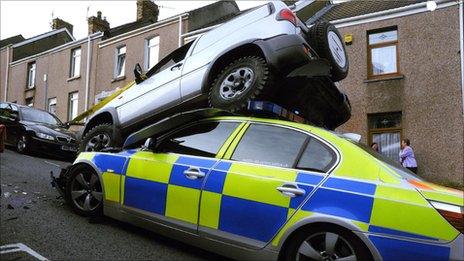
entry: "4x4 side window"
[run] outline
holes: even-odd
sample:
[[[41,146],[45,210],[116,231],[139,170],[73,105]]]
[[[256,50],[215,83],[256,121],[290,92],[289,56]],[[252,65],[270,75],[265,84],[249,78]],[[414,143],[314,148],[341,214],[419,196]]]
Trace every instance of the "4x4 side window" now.
[[[336,156],[334,152],[324,144],[314,138],[311,138],[300,159],[297,165],[298,169],[313,171],[326,172],[330,170],[330,169],[336,161]]]
[[[291,168],[294,166],[308,136],[300,132],[286,128],[276,126],[259,124],[251,124],[237,146],[232,156],[232,160],[287,168]]]
[[[163,140],[158,148],[162,152],[169,152],[190,155],[208,157],[215,157],[224,143],[227,139],[237,127],[240,123],[236,122],[205,122],[203,123],[199,123],[176,132]]]

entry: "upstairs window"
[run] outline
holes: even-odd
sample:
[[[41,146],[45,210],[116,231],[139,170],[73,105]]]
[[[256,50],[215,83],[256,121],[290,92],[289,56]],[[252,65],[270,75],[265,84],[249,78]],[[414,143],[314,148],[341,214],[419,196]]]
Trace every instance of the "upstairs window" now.
[[[398,43],[398,32],[396,27],[378,30],[370,31],[368,33],[368,78],[374,78],[379,77],[399,74]]]
[[[126,52],[126,46],[122,46],[116,49],[116,60],[114,76],[116,78],[121,77],[125,75],[125,70]]]
[[[32,62],[28,64],[27,69],[28,72],[27,77],[27,87],[28,89],[33,88],[35,87],[36,69],[36,62]]]
[[[70,76],[71,78],[80,76],[80,72],[81,56],[81,48],[76,48],[71,51],[71,57]]]
[[[145,58],[145,69],[148,70],[153,67],[157,62],[158,64],[159,56],[159,36],[157,36],[146,40],[145,53],[146,53]]]
[[[31,98],[26,98],[25,101],[25,105],[31,107],[35,106],[34,105],[34,101],[33,97],[29,97]]]

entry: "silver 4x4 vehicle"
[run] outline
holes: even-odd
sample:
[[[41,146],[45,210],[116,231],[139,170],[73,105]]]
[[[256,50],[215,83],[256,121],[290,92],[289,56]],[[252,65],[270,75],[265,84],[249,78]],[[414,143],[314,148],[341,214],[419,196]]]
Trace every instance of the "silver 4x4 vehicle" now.
[[[175,50],[147,72],[146,77],[140,77],[140,71],[134,70],[137,84],[122,93],[94,114],[87,122],[82,134],[80,151],[100,150],[106,147],[117,147],[125,137],[141,128],[176,112],[188,109],[210,106],[231,111],[238,111],[245,107],[249,100],[260,98],[265,99],[279,87],[276,80],[294,77],[311,77],[320,76],[325,77],[333,83],[346,77],[348,70],[348,62],[344,45],[338,32],[333,25],[323,22],[308,27],[282,2],[271,2],[258,8],[249,11],[204,34],[195,40]]]

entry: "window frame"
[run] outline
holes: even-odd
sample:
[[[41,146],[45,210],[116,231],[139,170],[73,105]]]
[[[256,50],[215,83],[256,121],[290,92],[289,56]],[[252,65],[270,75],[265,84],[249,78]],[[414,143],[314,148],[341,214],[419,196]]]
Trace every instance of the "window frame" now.
[[[222,159],[228,160],[234,162],[240,162],[245,164],[249,164],[268,167],[299,170],[297,171],[313,172],[327,174],[331,173],[339,164],[341,160],[341,155],[338,149],[333,145],[327,141],[320,137],[316,135],[300,129],[284,125],[272,123],[263,122],[255,121],[248,121],[247,124],[233,140],[225,155],[229,156]],[[251,124],[257,124],[284,128],[299,132],[305,134],[306,138],[298,152],[297,156],[294,161],[292,167],[283,167],[267,165],[258,163],[244,162],[231,159],[231,158],[239,144],[242,139],[246,133]],[[335,160],[331,163],[332,165],[328,168],[326,172],[322,171],[310,171],[302,169],[298,169],[297,165],[300,161],[311,139],[314,139],[320,142],[330,150],[335,155]]]
[[[47,108],[47,112],[52,113],[50,114],[55,114],[56,116],[56,114],[50,111],[51,105],[51,101],[54,100],[54,104],[53,105],[55,106],[55,110],[56,112],[57,101],[57,97],[50,97],[52,98],[48,98]]]
[[[157,138],[157,145],[155,150],[154,153],[171,153],[178,154],[180,153],[170,152],[162,152],[158,150],[158,147],[168,138],[172,135],[179,132],[198,124],[208,123],[215,122],[229,122],[238,123],[237,127],[232,132],[227,138],[221,146],[219,150],[216,154],[215,157],[217,158],[221,153],[224,147],[228,142],[234,134],[233,140],[236,140],[235,139],[238,134],[237,132],[236,134],[237,129],[243,129],[243,127],[245,123],[245,121],[237,120],[229,119],[231,120],[225,119],[227,120],[211,119],[203,119],[205,120],[201,120],[189,123],[188,124],[174,129],[167,132],[163,134]],[[193,155],[185,154],[180,154],[182,155],[186,155],[194,157],[210,158],[211,157]],[[220,158],[222,159],[225,157],[223,156]]]
[[[391,27],[386,27],[372,30],[368,30],[366,33],[367,59],[367,78],[370,79],[388,78],[390,77],[401,76],[400,67],[399,44],[398,36],[399,36],[398,26],[389,26]],[[391,46],[395,46],[396,50],[396,72],[392,73],[378,74],[377,75],[373,73],[372,56],[372,49],[380,48],[384,47],[388,47]],[[369,39],[369,35],[385,32],[389,32],[392,31],[397,31],[397,39],[392,41],[385,42],[373,44],[370,44]]]
[[[114,68],[113,77],[115,79],[123,77],[125,77],[126,62],[127,54],[127,45],[121,45],[115,48]],[[119,65],[119,56],[123,54],[120,54],[119,49],[120,51],[123,47],[125,49],[124,54],[124,61],[121,70],[121,71],[118,75]]]
[[[37,65],[36,61],[32,61],[28,63],[27,64],[27,72],[26,85],[26,89],[31,89],[35,88],[36,84],[37,70]],[[33,71],[33,78],[31,75],[32,74],[31,71]],[[32,80],[32,86],[31,83],[31,78]],[[33,67],[33,70],[32,69]]]
[[[67,117],[68,121],[71,121],[73,118],[71,114],[72,114],[71,101],[72,101],[71,98],[73,94],[77,94],[77,98],[76,100],[77,106],[76,104],[77,108],[76,116],[78,115],[79,107],[78,109],[79,103],[79,92],[77,91],[72,92],[68,93],[68,110]]]
[[[146,38],[144,42],[145,46],[144,47],[144,70],[147,71],[154,66],[160,62],[160,47],[161,39],[159,35],[153,35],[153,36]],[[150,62],[150,49],[155,47],[159,47],[157,48],[158,52],[157,55],[158,57],[157,62],[151,65],[149,64]],[[157,37],[158,39],[158,44],[151,46],[150,47],[149,42]]]
[[[399,132],[400,134],[400,144],[403,137],[403,133],[402,120],[403,115],[401,111],[392,111],[394,112],[389,112],[377,113],[367,114],[367,120],[368,138],[368,142],[369,148],[373,142],[373,138],[374,134],[381,134],[386,133]],[[369,118],[373,116],[382,115],[395,114],[400,112],[401,116],[401,126],[399,127],[376,128],[371,128],[369,125]]]
[[[82,53],[82,49],[80,46],[71,50],[70,61],[70,65],[69,78],[76,78],[81,76],[81,71]],[[79,64],[80,65],[76,66],[76,57],[78,57],[79,57]],[[75,53],[78,49],[80,52],[81,53],[77,56],[75,54]],[[77,75],[76,73],[76,68],[80,68],[78,69],[79,73]]]
[[[34,107],[34,99],[35,101],[34,97],[27,97],[29,98],[25,98],[25,105],[32,108]],[[27,101],[30,100],[30,102]]]

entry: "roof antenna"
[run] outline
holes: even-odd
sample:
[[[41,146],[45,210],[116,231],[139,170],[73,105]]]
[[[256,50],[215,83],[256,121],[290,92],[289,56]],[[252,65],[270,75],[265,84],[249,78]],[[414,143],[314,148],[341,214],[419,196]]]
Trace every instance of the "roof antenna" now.
[[[87,6],[86,11],[86,19],[90,18],[89,17],[89,12],[90,6],[91,5]]]

